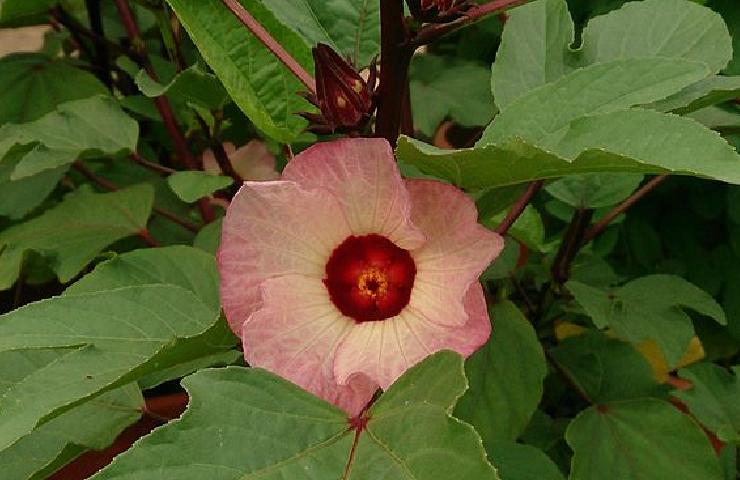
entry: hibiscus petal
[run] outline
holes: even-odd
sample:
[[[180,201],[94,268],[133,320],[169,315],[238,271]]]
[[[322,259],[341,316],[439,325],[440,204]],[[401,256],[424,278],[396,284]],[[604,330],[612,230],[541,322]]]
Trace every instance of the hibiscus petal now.
[[[422,247],[411,252],[416,265],[417,273],[408,308],[434,323],[451,326],[464,324],[468,321],[463,303],[463,299],[470,286],[490,263],[502,251],[504,244],[502,237],[477,223],[477,210],[472,200],[457,188],[441,182],[425,180],[408,180],[406,184],[411,197],[412,205],[411,219],[422,230],[427,240]]]
[[[338,385],[334,378],[333,365],[336,348],[354,327],[354,322],[340,313],[331,303],[323,283],[319,279],[297,275],[292,275],[267,280],[261,285],[262,307],[252,315],[244,325],[242,334],[245,356],[251,366],[264,368],[281,376],[322,398],[342,408],[352,416],[357,415],[370,400],[379,386],[363,375],[354,375],[343,385]]]
[[[292,274],[300,274],[323,279],[325,266],[334,248],[350,234],[349,226],[338,203],[329,192],[318,189],[305,189],[293,182],[283,181],[265,182],[246,182],[232,201],[224,220],[218,259],[221,282],[221,299],[225,314],[231,328],[237,335],[241,335],[241,326],[260,305],[259,285],[266,279]]]
[[[408,193],[400,176],[390,145],[383,139],[362,138],[358,139],[346,139],[316,144],[296,156],[283,170],[283,179],[298,182],[304,188],[322,188],[332,192],[341,204],[353,234],[358,236],[374,233],[385,236],[400,247],[409,250],[419,247],[424,242],[424,236],[413,224],[410,219],[411,208]]]
[[[491,332],[491,326],[487,312],[483,290],[478,282],[474,282],[469,288],[465,296],[464,305],[468,322],[461,326],[446,326],[430,321],[416,312],[406,309],[397,316],[383,321],[362,323],[354,326],[341,344],[337,352],[334,364],[334,373],[337,381],[341,384],[360,372],[379,384],[385,390],[408,369],[430,355],[438,351],[447,349],[455,351],[466,357],[471,354],[486,342]]]

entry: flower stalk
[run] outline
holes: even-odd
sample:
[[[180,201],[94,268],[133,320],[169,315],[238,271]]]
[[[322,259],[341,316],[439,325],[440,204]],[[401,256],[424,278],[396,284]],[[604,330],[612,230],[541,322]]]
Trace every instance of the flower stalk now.
[[[199,170],[197,162],[188,148],[186,140],[179,128],[172,108],[165,95],[154,98],[154,102],[167,131],[173,143],[177,156],[185,167],[190,170]],[[127,0],[115,0],[116,7],[129,37],[134,47],[142,60],[143,67],[153,80],[159,80],[146,52],[141,34]],[[206,198],[198,201],[198,207],[205,223],[211,223],[215,218],[215,213]]]
[[[448,23],[429,25],[422,28],[414,38],[410,42],[412,48],[416,48],[428,44],[445,35],[477,21],[486,16],[526,2],[528,0],[495,0],[488,3],[472,8],[467,11],[460,17],[454,21]]]
[[[383,0],[380,7],[381,13],[381,60],[378,111],[376,121],[376,136],[384,138],[395,148],[401,124],[402,112],[405,98],[408,88],[408,71],[413,49],[408,43],[404,15],[403,0]]]
[[[586,232],[583,242],[585,244],[591,241],[605,230],[610,223],[617,217],[623,213],[668,178],[668,175],[660,175],[653,178],[624,201],[602,218],[599,222]]]

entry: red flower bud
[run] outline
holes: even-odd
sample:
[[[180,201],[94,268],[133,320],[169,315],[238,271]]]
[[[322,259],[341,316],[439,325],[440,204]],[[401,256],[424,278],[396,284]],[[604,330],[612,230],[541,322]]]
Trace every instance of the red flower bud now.
[[[315,131],[357,130],[362,127],[371,116],[373,108],[372,88],[350,64],[328,46],[323,44],[319,44],[313,50],[317,91],[315,97],[309,95],[308,99],[320,109],[322,115],[303,114],[314,124],[311,128]],[[374,83],[375,72],[371,72],[371,83]]]
[[[448,22],[456,19],[463,15],[466,10],[474,5],[468,0],[406,0],[412,14],[416,19],[423,22],[442,23]]]

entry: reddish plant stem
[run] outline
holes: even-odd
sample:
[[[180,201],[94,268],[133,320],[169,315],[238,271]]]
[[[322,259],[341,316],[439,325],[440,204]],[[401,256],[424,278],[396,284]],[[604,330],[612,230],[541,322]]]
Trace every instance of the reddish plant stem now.
[[[112,182],[94,173],[90,170],[82,163],[79,160],[73,163],[73,168],[79,172],[90,181],[97,184],[107,190],[114,191],[120,190],[118,186]],[[193,233],[197,233],[199,229],[197,226],[186,220],[181,219],[172,213],[153,205],[152,211]]]
[[[604,231],[611,222],[617,217],[623,213],[669,177],[666,175],[659,175],[649,181],[606,215],[595,225],[586,232],[583,241],[584,244],[589,242]]]
[[[141,239],[151,247],[161,247],[161,244],[155,239],[151,235],[148,229],[145,228],[137,232],[137,233]]]
[[[95,58],[93,52],[85,41],[79,28],[76,28],[76,22],[74,18],[61,7],[61,5],[58,5],[51,10],[51,17],[57,22],[68,30],[72,38],[71,39],[73,44],[81,54],[85,55],[91,60]]]
[[[582,245],[586,230],[590,224],[593,214],[593,209],[578,209],[574,214],[551,267],[551,271],[553,279],[557,285],[561,285],[565,283],[569,276],[571,265]]]
[[[519,218],[535,194],[542,188],[544,181],[540,180],[529,183],[526,189],[515,203],[507,215],[495,231],[501,235],[505,235],[518,218]]]
[[[395,148],[400,128],[405,95],[408,89],[408,70],[413,50],[406,43],[406,30],[404,16],[403,0],[382,0],[380,4],[381,24],[381,55],[379,96],[375,135],[386,139]]]
[[[412,40],[411,45],[414,49],[420,46],[430,43],[438,38],[477,21],[483,17],[488,15],[525,2],[526,0],[495,0],[488,3],[470,9],[465,15],[454,21],[444,24],[440,24],[428,25],[422,28]]]
[[[171,105],[165,96],[154,97],[155,105],[162,119],[174,146],[177,156],[186,168],[192,170],[199,170],[197,162],[189,150],[186,140],[179,128]],[[114,0],[120,17],[134,48],[142,59],[143,67],[153,80],[158,81],[158,77],[147,55],[143,39],[127,0]],[[203,221],[209,223],[215,219],[215,214],[207,199],[202,199],[197,202]]]
[[[281,61],[293,74],[297,78],[304,84],[311,93],[316,94],[316,89],[315,80],[281,44],[275,40],[272,36],[241,4],[236,0],[222,0],[223,3],[255,37]],[[388,0],[381,0],[385,2]]]
[[[92,181],[109,190],[114,191],[118,189],[113,183],[96,175],[84,166],[80,161],[73,162],[73,167],[77,170],[84,176]],[[149,231],[145,227],[137,232],[137,235],[147,244],[152,247],[158,247],[162,245],[152,237]]]
[[[67,28],[73,36],[84,37],[95,43],[104,43],[107,49],[117,55],[126,55],[138,63],[140,61],[137,52],[116,43],[105,37],[98,34],[82,25],[77,19],[69,15],[64,15],[60,16],[59,10],[62,10],[58,7],[51,11],[50,25],[57,31],[61,31],[61,27]],[[116,68],[113,64],[110,68]]]
[[[163,175],[169,175],[176,172],[176,170],[170,168],[160,164],[149,161],[143,158],[136,152],[130,154],[129,158],[136,163],[148,169]]]
[[[232,164],[224,147],[218,136],[220,125],[220,120],[215,116],[217,118],[213,133],[212,134],[206,122],[200,114],[196,114],[196,118],[199,124],[207,142],[223,174],[233,178],[236,186],[242,185],[243,180],[234,169]]]
[[[544,351],[546,358],[552,366],[562,377],[565,381],[578,395],[582,399],[589,404],[595,404],[588,394],[578,383],[568,370],[563,367],[563,365],[558,362],[548,348],[545,348]]]

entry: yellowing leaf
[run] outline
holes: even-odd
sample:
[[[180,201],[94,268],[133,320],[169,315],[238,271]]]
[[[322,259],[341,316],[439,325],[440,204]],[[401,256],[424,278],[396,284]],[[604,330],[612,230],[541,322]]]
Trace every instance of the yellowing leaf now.
[[[668,378],[669,372],[695,363],[704,358],[705,352],[698,336],[693,336],[686,351],[679,361],[674,369],[669,367],[665,358],[659,347],[655,341],[650,340],[635,344],[635,348],[644,356],[651,366],[655,377],[660,383],[665,383]],[[566,321],[562,321],[555,324],[555,335],[559,342],[571,337],[577,336],[586,333],[588,329],[579,325]],[[619,338],[612,330],[608,329],[604,332],[609,336],[615,338]]]

